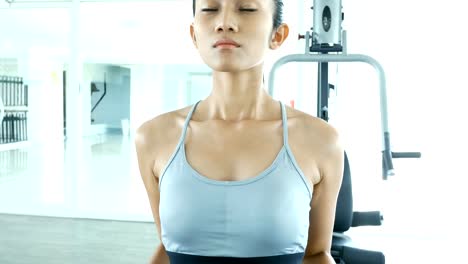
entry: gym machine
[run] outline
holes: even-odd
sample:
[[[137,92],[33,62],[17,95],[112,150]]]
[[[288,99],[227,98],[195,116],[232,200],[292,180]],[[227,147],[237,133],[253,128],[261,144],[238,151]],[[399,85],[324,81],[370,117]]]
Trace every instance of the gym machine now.
[[[275,75],[279,67],[291,62],[318,62],[317,107],[317,116],[328,123],[329,117],[329,107],[328,102],[330,89],[334,89],[334,85],[329,83],[329,62],[361,62],[369,64],[374,67],[379,79],[380,105],[382,136],[382,177],[384,181],[395,175],[392,158],[421,158],[421,152],[392,152],[390,145],[390,135],[388,123],[387,106],[386,82],[384,69],[379,62],[370,56],[359,54],[347,54],[346,39],[346,31],[341,28],[344,17],[341,0],[314,0],[313,8],[313,27],[303,35],[299,35],[299,39],[305,39],[305,54],[292,54],[281,58],[274,63],[269,76],[269,93],[273,96]],[[365,226],[378,226],[382,224],[383,217],[379,211],[369,212],[353,212],[351,176],[348,158],[345,152],[345,162],[343,180],[338,199],[335,220],[331,252],[336,264],[385,264],[385,257],[382,252],[370,251],[352,247],[351,239],[344,234],[350,227]]]

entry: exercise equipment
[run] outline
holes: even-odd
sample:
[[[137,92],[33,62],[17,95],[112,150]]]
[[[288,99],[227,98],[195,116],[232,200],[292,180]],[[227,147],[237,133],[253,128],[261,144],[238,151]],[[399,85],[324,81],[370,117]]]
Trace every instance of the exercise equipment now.
[[[297,37],[305,40],[305,53],[288,55],[277,60],[272,67],[269,77],[269,93],[273,96],[275,74],[278,68],[290,62],[318,62],[317,117],[329,122],[329,111],[328,101],[330,89],[335,88],[328,80],[328,62],[363,62],[373,66],[379,78],[380,104],[382,135],[382,179],[386,180],[395,174],[393,165],[392,158],[421,158],[421,152],[392,152],[390,145],[390,135],[388,122],[387,105],[386,82],[384,69],[379,62],[370,56],[359,54],[347,54],[346,41],[346,31],[341,28],[344,17],[341,0],[314,0],[313,11],[313,30]],[[337,204],[331,253],[336,263],[341,264],[385,264],[385,255],[381,252],[371,251],[352,247],[352,240],[345,233],[350,227],[367,226],[380,226],[384,218],[379,211],[367,212],[354,212],[353,208],[351,175],[349,161],[345,151],[345,162],[343,179],[338,198]]]

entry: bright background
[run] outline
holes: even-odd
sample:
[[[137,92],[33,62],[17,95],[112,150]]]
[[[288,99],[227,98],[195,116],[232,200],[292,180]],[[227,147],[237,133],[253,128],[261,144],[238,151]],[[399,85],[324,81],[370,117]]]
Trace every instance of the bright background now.
[[[30,88],[29,98],[28,143],[0,146],[0,212],[7,213],[153,221],[146,195],[139,176],[132,142],[135,129],[143,122],[159,114],[191,104],[207,95],[210,90],[210,69],[203,65],[189,38],[189,26],[192,20],[191,1],[104,1],[72,2],[61,1],[18,1],[11,5],[0,3],[0,75],[22,76]],[[460,238],[467,234],[462,225],[467,222],[465,202],[468,173],[464,165],[468,143],[465,123],[467,111],[466,47],[467,39],[463,25],[466,10],[461,1],[395,1],[345,0],[343,4],[345,15],[343,27],[347,32],[348,54],[366,54],[379,61],[385,70],[387,79],[389,120],[392,151],[421,151],[422,159],[394,160],[396,175],[387,181],[381,180],[381,127],[377,76],[371,67],[362,63],[330,64],[330,81],[337,86],[337,91],[331,95],[330,123],[339,129],[351,162],[355,211],[380,210],[385,218],[383,227],[360,228],[350,231],[352,237],[365,237],[387,242],[372,242],[367,248],[385,249],[391,263],[417,263],[423,255],[428,258],[426,263],[448,263],[444,256],[455,257]],[[288,64],[277,72],[274,97],[287,103],[294,99],[297,109],[316,115],[317,68],[314,64]],[[281,49],[270,53],[265,70],[266,77],[274,61],[287,54],[304,53],[304,40],[297,41],[297,34],[304,34],[312,25],[311,1],[286,0],[285,21],[291,28],[290,37]],[[122,128],[122,120],[129,120],[130,136],[110,140],[111,135]],[[105,77],[108,90],[106,100],[91,114],[90,110],[102,93]],[[69,140],[63,141],[63,103],[66,99]],[[63,96],[62,73],[68,70],[67,99]],[[95,82],[101,93],[91,94],[90,82]]]

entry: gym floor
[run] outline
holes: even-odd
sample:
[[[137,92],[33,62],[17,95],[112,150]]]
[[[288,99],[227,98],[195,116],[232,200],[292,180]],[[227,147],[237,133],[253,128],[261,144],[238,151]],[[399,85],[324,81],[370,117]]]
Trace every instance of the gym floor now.
[[[155,234],[156,229],[153,223],[82,219],[14,215],[0,214],[0,259],[0,263],[22,264],[31,263],[57,264],[72,263],[147,263],[156,246],[160,242]]]
[[[139,175],[132,137],[115,133],[84,138],[76,142],[70,141],[60,142],[46,142],[36,145],[28,145],[20,149],[0,151],[0,263],[146,263],[159,242],[145,190]],[[430,201],[425,201],[424,190],[420,190],[417,195],[412,191],[397,186],[398,180],[388,184],[387,192],[397,196],[409,197],[405,203],[396,201],[392,208],[386,208],[384,225],[379,227],[361,227],[352,229],[346,233],[353,239],[355,246],[370,250],[382,251],[386,255],[387,263],[458,263],[461,244],[455,241],[455,237],[464,238],[461,234],[456,235],[459,227],[453,218],[452,226],[443,224],[438,220],[450,217],[439,217],[443,212],[428,216],[423,210],[431,207]]]

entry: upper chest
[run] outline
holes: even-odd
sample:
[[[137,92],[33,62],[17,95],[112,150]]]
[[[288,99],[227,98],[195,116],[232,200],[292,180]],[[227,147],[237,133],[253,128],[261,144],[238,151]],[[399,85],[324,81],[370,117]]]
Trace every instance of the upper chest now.
[[[185,151],[179,154],[184,155],[189,166],[205,177],[213,180],[224,181],[235,181],[246,180],[257,176],[271,166],[284,147],[284,135],[282,120],[272,121],[244,121],[240,123],[230,123],[215,121],[204,122],[190,121],[184,140]],[[289,122],[287,142],[299,168],[304,174],[312,187],[320,177],[315,153],[319,153],[318,149],[314,150],[311,144],[307,144],[294,122]],[[155,171],[161,171],[166,165],[182,135],[183,127],[181,127],[179,133],[173,133],[174,137],[168,141],[165,148],[161,149],[159,157],[155,162]]]
[[[212,179],[226,181],[245,180],[259,174],[271,165],[283,146],[283,138],[281,126],[281,122],[274,121],[266,122],[243,122],[243,124],[232,124],[214,121],[216,122],[205,122],[202,124],[193,123],[187,131],[185,142],[185,153],[187,161],[194,169]]]

